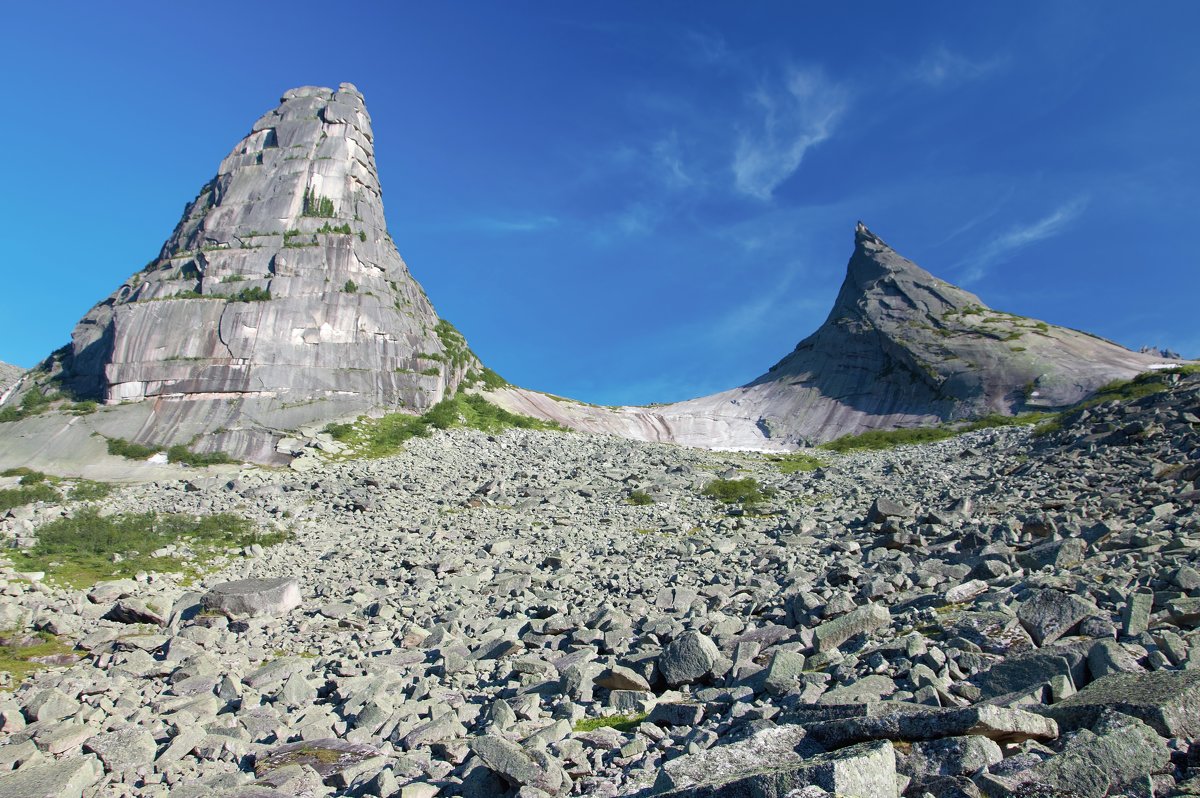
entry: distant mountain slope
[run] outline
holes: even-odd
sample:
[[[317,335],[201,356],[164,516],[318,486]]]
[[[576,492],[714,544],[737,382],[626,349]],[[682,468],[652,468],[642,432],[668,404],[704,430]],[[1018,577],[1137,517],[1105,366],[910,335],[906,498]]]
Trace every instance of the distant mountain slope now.
[[[775,448],[822,442],[850,433],[974,417],[994,412],[1006,414],[1070,405],[1111,380],[1128,378],[1165,361],[1160,357],[1134,352],[1097,336],[990,309],[975,295],[939,279],[897,253],[860,223],[844,283],[828,317],[822,326],[764,374],[745,386],[692,400],[650,408],[622,408],[615,411],[559,401],[527,392],[509,391],[503,400],[510,408],[579,428],[648,440],[673,441],[690,445],[741,448]]]

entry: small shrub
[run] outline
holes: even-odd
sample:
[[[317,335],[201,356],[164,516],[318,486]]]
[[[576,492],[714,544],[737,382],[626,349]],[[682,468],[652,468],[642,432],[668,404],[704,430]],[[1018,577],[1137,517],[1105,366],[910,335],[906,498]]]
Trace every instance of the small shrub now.
[[[480,378],[485,389],[490,391],[497,390],[508,387],[509,383],[495,371],[487,367],[483,367],[481,373]]]
[[[237,462],[223,452],[199,453],[193,452],[185,444],[178,444],[170,447],[167,453],[169,462],[190,466],[202,466],[228,464]]]
[[[256,286],[243,289],[237,293],[229,297],[230,301],[237,302],[250,302],[269,301],[271,297],[270,291],[261,287]]]
[[[112,484],[83,479],[75,483],[70,492],[70,499],[73,501],[96,501],[106,497],[111,494],[113,488]]]
[[[627,501],[630,505],[639,506],[645,506],[654,504],[655,500],[650,494],[642,490],[632,490],[628,496]]]
[[[111,455],[137,460],[145,460],[162,450],[134,443],[120,438],[109,438],[107,442],[107,451]]]
[[[226,276],[221,279],[221,284],[241,282],[247,278],[240,274],[232,274]]]
[[[427,376],[437,376],[441,374],[441,368],[436,366],[431,366],[419,372],[421,374]]]
[[[335,214],[335,210],[333,202],[330,198],[319,195],[312,188],[306,188],[304,193],[302,214],[303,216],[323,218],[332,218]]]
[[[623,732],[632,732],[647,718],[646,712],[626,715],[615,715],[593,718],[583,718],[576,722],[573,728],[575,732],[590,732],[607,726]]]
[[[752,507],[775,495],[773,489],[761,486],[756,479],[750,477],[736,480],[718,479],[710,482],[700,494],[726,504],[741,504],[745,507]]]
[[[355,293],[358,288],[357,284],[352,281],[348,279],[343,287],[343,291],[347,293]]]
[[[40,482],[30,485],[23,484],[19,487],[0,490],[0,512],[4,512],[13,508],[39,502],[55,503],[63,501],[61,495],[49,483]]]

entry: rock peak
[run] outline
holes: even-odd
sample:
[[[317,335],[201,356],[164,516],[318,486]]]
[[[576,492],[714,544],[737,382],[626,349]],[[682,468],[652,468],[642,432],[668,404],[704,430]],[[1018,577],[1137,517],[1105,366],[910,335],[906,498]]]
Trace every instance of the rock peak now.
[[[88,313],[77,326],[62,366],[66,383],[78,393],[113,404],[153,400],[159,409],[138,434],[145,442],[174,443],[183,429],[192,434],[224,416],[217,438],[202,446],[260,460],[265,428],[287,429],[316,418],[332,418],[379,408],[423,410],[454,390],[477,363],[461,336],[439,318],[419,285],[414,281],[387,232],[370,120],[362,94],[350,83],[335,89],[305,85],[285,91],[278,106],[258,119],[192,201],[156,259]],[[216,402],[236,405],[235,411],[201,407]],[[256,433],[241,429],[256,412]]]

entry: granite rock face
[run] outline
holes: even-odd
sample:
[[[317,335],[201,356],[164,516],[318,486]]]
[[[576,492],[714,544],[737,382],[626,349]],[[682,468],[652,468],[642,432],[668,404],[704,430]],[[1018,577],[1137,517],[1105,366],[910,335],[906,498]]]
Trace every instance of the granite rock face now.
[[[83,317],[73,332],[71,345],[57,357],[63,382],[77,394],[110,404],[153,401],[156,409],[134,436],[141,443],[168,443],[202,434],[197,450],[221,449],[234,455],[270,460],[277,437],[264,432],[379,408],[424,410],[453,391],[476,362],[460,335],[442,321],[409,272],[386,229],[370,119],[362,95],[349,83],[337,89],[302,87],[286,91],[279,106],[258,119],[191,203],[157,257]]]
[[[1138,353],[1092,335],[991,309],[979,297],[939,279],[902,256],[860,223],[856,229],[854,250],[837,300],[823,325],[759,378],[739,388],[683,402],[648,408],[606,409],[560,402],[535,393],[511,391],[501,399],[511,409],[588,431],[611,433],[642,440],[663,441],[714,448],[780,449],[822,442],[864,430],[926,425],[996,413],[1007,414],[1072,405],[1110,381],[1130,378],[1168,360],[1157,353]]]
[[[25,370],[17,366],[11,364],[0,362],[0,397],[4,396],[19,380]]]

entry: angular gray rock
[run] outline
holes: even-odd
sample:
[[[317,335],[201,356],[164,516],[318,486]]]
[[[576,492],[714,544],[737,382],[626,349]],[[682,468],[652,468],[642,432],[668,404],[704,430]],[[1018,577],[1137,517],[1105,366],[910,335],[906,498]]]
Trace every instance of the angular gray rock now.
[[[827,746],[836,747],[863,741],[884,739],[902,741],[932,740],[947,737],[982,736],[995,741],[1009,743],[1033,739],[1043,741],[1054,740],[1058,735],[1057,724],[1050,719],[1028,711],[983,705],[951,709],[930,709],[918,707],[898,707],[890,713],[864,717],[850,717],[807,725],[809,737]],[[887,703],[880,705],[879,712],[886,712]]]
[[[1039,646],[1051,644],[1060,637],[1067,634],[1085,618],[1099,614],[1098,608],[1079,597],[1051,589],[1046,589],[1039,592],[1020,606],[1017,615],[1022,625]]]
[[[774,765],[767,763],[752,771],[737,773],[713,772],[701,783],[662,794],[674,798],[742,798],[747,795],[756,798],[783,798],[806,787],[814,786],[847,798],[890,798],[898,793],[895,753],[891,744],[885,741],[860,744],[805,759],[799,764]]]
[[[91,737],[84,745],[84,750],[96,753],[107,771],[119,773],[132,770],[153,762],[157,751],[157,745],[153,736],[146,729],[134,728],[126,728]]]
[[[470,740],[470,748],[488,768],[514,785],[534,787],[552,795],[558,795],[571,790],[571,780],[559,763],[542,750],[533,748],[527,749],[502,737],[483,735]]]
[[[1163,737],[1200,737],[1200,670],[1174,671],[1161,670],[1148,673],[1115,673],[1096,680],[1065,700],[1038,710],[1054,719],[1066,730],[1092,727],[1106,710],[1113,710],[1141,720]]]
[[[798,725],[784,725],[764,729],[746,739],[704,750],[668,761],[659,772],[653,788],[657,791],[677,790],[717,779],[733,777],[759,769],[767,762],[776,768],[801,764],[804,758],[796,751],[805,739],[805,729]]]
[[[891,616],[887,607],[880,604],[867,604],[833,620],[820,625],[814,631],[814,646],[816,651],[823,652],[835,649],[854,635],[876,630],[890,623]]]
[[[103,768],[94,756],[78,756],[28,765],[15,772],[0,774],[0,798],[82,798],[85,790],[97,782],[103,774]]]
[[[297,580],[287,577],[250,579],[224,583],[214,586],[201,598],[201,605],[204,609],[219,612],[231,618],[270,616],[282,616],[299,606],[302,600]]]

